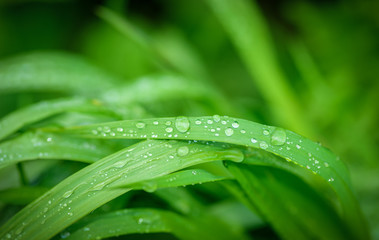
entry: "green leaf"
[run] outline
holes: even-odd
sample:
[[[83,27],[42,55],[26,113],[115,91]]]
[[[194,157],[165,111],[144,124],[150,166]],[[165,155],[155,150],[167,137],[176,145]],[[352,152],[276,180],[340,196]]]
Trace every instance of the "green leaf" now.
[[[160,177],[150,180],[130,185],[120,186],[115,186],[118,187],[137,189],[142,189],[148,192],[152,192],[156,190],[156,189],[165,188],[177,187],[182,186],[200,184],[210,182],[218,181],[227,179],[226,177],[220,176],[216,176],[202,169],[193,169],[189,170],[185,170],[173,173]]]
[[[271,167],[261,166],[250,166],[242,164],[227,163],[227,168],[231,171],[243,188],[249,197],[256,205],[265,218],[282,237],[286,239],[355,239],[335,211],[332,206],[325,202],[322,196],[318,194],[314,191],[299,178],[285,171]]]
[[[235,227],[233,223],[230,222],[230,219],[219,217],[211,213],[208,209],[211,206],[203,204],[196,196],[194,196],[191,192],[184,188],[162,188],[153,193],[158,196],[162,199],[169,204],[170,207],[182,214],[196,221],[199,225],[203,226],[204,231],[206,231],[214,237],[212,238],[227,239],[247,239],[242,229]]]
[[[243,161],[243,156],[240,151],[233,149],[225,149],[213,144],[192,143],[179,141],[150,140],[141,142],[98,161],[70,176],[45,194],[22,210],[0,229],[0,238],[9,237],[23,239],[49,239],[59,232],[96,208],[130,190],[127,189],[114,189],[113,186],[131,184],[165,175],[178,170],[194,165],[211,161],[230,159],[236,161]],[[189,149],[186,155],[178,154],[184,147]],[[46,228],[41,232],[41,226]]]
[[[22,127],[32,123],[57,114],[68,111],[74,111],[97,112],[109,112],[109,110],[104,109],[101,102],[94,100],[87,100],[79,98],[71,98],[67,99],[61,99],[57,100],[45,101],[38,103],[32,105],[18,110],[11,113],[0,120],[0,140],[16,131]]]
[[[13,204],[25,205],[31,202],[39,197],[49,190],[48,188],[44,187],[28,187],[24,186],[24,187],[6,189],[0,191],[0,202],[4,203]]]
[[[184,139],[197,141],[201,140],[222,142],[261,149],[279,156],[291,163],[297,165],[313,174],[316,174],[323,178],[323,181],[331,187],[337,193],[339,204],[342,208],[341,217],[350,227],[351,231],[355,234],[357,238],[367,236],[367,227],[357,202],[350,188],[350,181],[346,167],[332,152],[316,143],[293,132],[276,127],[263,125],[245,120],[226,117],[221,117],[216,115],[212,117],[203,117],[195,118],[191,117],[165,118],[123,121],[83,126],[57,130],[63,132],[77,136],[93,138],[146,139],[144,138],[163,139]],[[300,174],[297,169],[293,168],[295,174]],[[287,168],[291,171],[292,168]]]
[[[278,61],[275,51],[275,47],[266,22],[255,1],[240,0],[230,1],[207,0],[207,2],[225,29],[232,42],[235,46],[261,93],[265,98],[273,113],[289,128],[304,134],[312,132],[303,120],[301,109],[298,101],[288,82]]]
[[[13,164],[23,161],[41,159],[51,159],[72,160],[90,163],[92,163],[101,158],[114,152],[115,148],[111,145],[94,140],[90,141],[78,138],[74,138],[66,136],[63,136],[51,133],[37,132],[27,132],[27,133],[7,141],[0,144],[0,169]]]
[[[35,52],[7,59],[0,62],[0,93],[4,92],[37,91],[66,92],[64,93],[77,93],[89,96],[97,96],[101,91],[113,87],[118,80],[92,65],[87,62],[78,56],[71,54],[60,52]]]
[[[169,211],[154,209],[126,209],[102,215],[90,222],[80,229],[71,234],[67,239],[71,240],[80,239],[99,239],[135,233],[152,233],[163,232],[170,233],[181,239],[187,240],[198,239],[230,239],[229,236],[216,236],[195,219],[191,219]],[[219,231],[224,232],[221,228]]]

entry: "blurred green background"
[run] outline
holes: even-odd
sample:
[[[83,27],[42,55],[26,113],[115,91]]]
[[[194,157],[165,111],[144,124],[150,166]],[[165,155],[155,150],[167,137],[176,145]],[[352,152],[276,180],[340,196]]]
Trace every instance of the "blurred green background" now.
[[[297,116],[279,107],[275,101],[276,90],[286,92],[279,86],[271,86],[259,80],[249,67],[249,59],[254,59],[254,52],[247,52],[225,28],[219,15],[215,14],[206,1],[162,0],[97,1],[41,0],[0,0],[0,60],[22,53],[40,50],[55,50],[66,51],[83,56],[96,65],[121,78],[126,82],[132,82],[143,76],[162,72],[168,66],[192,78],[195,85],[197,81],[205,81],[226,98],[232,108],[226,112],[238,117],[290,129],[322,143],[338,154],[348,164],[356,192],[375,239],[379,239],[379,133],[378,129],[379,117],[379,0],[288,1],[278,0],[249,2],[258,8],[258,16],[263,16],[263,27],[270,39],[268,47],[274,54],[281,73],[289,92],[297,106]],[[6,93],[0,96],[0,117],[20,107],[38,101],[38,95],[26,93],[20,94]],[[130,29],[122,29],[112,22],[104,9],[99,11],[99,6],[104,6],[114,11],[128,21]],[[181,113],[177,109],[170,109],[169,103],[166,111],[171,117]],[[260,41],[251,43],[259,51]],[[237,16],[230,15],[230,19],[242,19]],[[217,110],[213,114],[225,114]],[[254,60],[259,61],[259,56]]]

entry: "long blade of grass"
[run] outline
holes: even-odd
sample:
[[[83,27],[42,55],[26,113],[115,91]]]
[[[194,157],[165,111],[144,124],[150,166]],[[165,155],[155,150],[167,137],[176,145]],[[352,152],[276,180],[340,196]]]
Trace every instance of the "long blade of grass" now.
[[[118,148],[109,144],[94,140],[90,141],[78,138],[74,138],[55,134],[39,132],[27,132],[27,133],[7,141],[0,144],[0,169],[13,164],[24,161],[40,159],[54,159],[71,160],[92,163],[114,152]]]
[[[38,103],[32,105],[18,110],[11,113],[0,120],[0,140],[9,135],[13,133],[19,129],[27,125],[32,123],[57,114],[68,111],[74,111],[97,112],[110,112],[103,107],[101,102],[93,100],[88,100],[80,98],[69,98],[67,99],[61,99],[57,100],[45,101]]]
[[[43,187],[32,187],[22,186],[24,187],[6,189],[0,191],[0,202],[3,203],[14,204],[25,205],[33,201],[42,195],[49,190],[49,188]]]
[[[169,211],[154,209],[126,209],[102,215],[75,232],[67,238],[68,240],[85,239],[100,239],[134,233],[156,233],[161,232],[170,233],[181,239],[230,239],[231,236],[224,236],[221,238],[217,237],[210,232],[202,225],[194,219],[190,219]],[[219,231],[224,232],[221,228]]]
[[[218,181],[227,179],[227,177],[221,176],[216,176],[203,169],[193,169],[189,170],[185,170],[173,173],[160,177],[146,181],[133,184],[130,185],[118,186],[115,187],[119,187],[137,189],[141,189],[148,192],[152,192],[156,190],[156,189],[165,188],[177,187],[182,186],[200,184],[210,182]]]
[[[275,127],[263,125],[245,120],[226,117],[221,117],[217,115],[212,117],[189,118],[185,117],[169,118],[148,119],[132,121],[122,121],[57,130],[78,136],[92,138],[104,138],[139,139],[151,138],[160,139],[179,139],[213,141],[229,143],[261,149],[279,156],[290,162],[298,165],[303,168],[321,176],[324,180],[336,193],[342,208],[342,218],[346,221],[357,236],[367,236],[367,227],[357,202],[350,188],[350,181],[346,167],[331,151],[310,140],[290,131]]]
[[[207,2],[225,29],[245,63],[252,77],[263,96],[267,101],[272,111],[288,128],[301,133],[309,135],[311,130],[302,119],[303,119],[300,107],[293,92],[290,87],[278,62],[277,57],[274,51],[275,47],[264,19],[254,1],[239,0],[229,1],[207,0]]]
[[[128,191],[128,189],[114,189],[113,186],[123,184],[130,184],[158,177],[193,165],[212,161],[229,159],[235,161],[243,161],[243,156],[240,151],[233,149],[225,149],[212,144],[191,143],[179,141],[150,140],[141,142],[98,161],[70,176],[17,214],[0,229],[0,238],[37,239],[49,239],[63,229],[98,207]],[[40,231],[42,226],[44,230]]]
[[[355,239],[336,213],[331,205],[327,204],[324,199],[305,184],[298,178],[284,171],[270,167],[258,166],[236,165],[232,163],[226,165],[234,175],[252,201],[256,204],[266,219],[283,238],[288,239]]]
[[[189,191],[184,188],[164,188],[156,190],[155,194],[165,201],[175,210],[184,215],[185,215],[194,220],[205,229],[209,233],[215,238],[224,239],[248,239],[240,228],[235,228],[228,218],[219,218],[208,211],[207,210],[208,206],[205,205]]]
[[[4,60],[0,64],[0,93],[20,92],[21,91],[49,91],[54,92],[77,93],[89,96],[96,96],[105,89],[113,87],[118,80],[92,65],[76,55],[59,52],[37,52],[23,55]]]

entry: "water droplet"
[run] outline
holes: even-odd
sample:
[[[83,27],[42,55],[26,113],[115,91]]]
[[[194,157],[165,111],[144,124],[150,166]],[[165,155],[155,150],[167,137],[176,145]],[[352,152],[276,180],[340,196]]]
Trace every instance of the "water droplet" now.
[[[65,198],[68,198],[72,195],[73,191],[74,190],[70,190],[68,191],[63,194],[64,199]]]
[[[10,235],[12,234],[7,233],[6,236],[9,240],[12,236]]]
[[[246,132],[246,131],[242,129],[241,131],[240,129],[240,133],[245,134]]]
[[[157,183],[154,181],[150,181],[145,183],[144,183],[142,187],[143,190],[147,192],[151,192],[150,193],[155,191],[157,188]]]
[[[125,166],[127,162],[126,160],[124,161],[119,161],[113,164],[112,167],[119,168],[121,168]]]
[[[46,206],[43,211],[45,214],[48,210],[48,208]]]
[[[167,127],[165,130],[166,132],[171,133],[173,130],[173,128],[171,127]]]
[[[60,235],[61,238],[64,239],[70,236],[70,232],[66,231],[67,232],[62,232]]]
[[[213,115],[213,119],[215,122],[219,122],[221,119],[220,115]]]
[[[85,231],[90,231],[90,228],[88,227],[86,227],[82,230]]]
[[[179,156],[184,156],[188,154],[189,152],[189,148],[186,146],[181,146],[183,147],[179,147],[177,150],[178,157]]]
[[[165,125],[168,126],[169,126],[173,123],[170,121],[166,121]]]
[[[190,126],[190,125],[189,121],[187,117],[181,116],[182,117],[177,117],[175,122],[175,126],[179,132],[183,132],[181,133],[187,132]]]
[[[329,167],[329,165],[326,161],[324,164],[325,167]]]
[[[195,122],[196,125],[200,125],[202,123],[198,118]]]
[[[284,129],[280,128],[276,128],[273,132],[271,136],[271,143],[274,145],[279,146],[284,144],[286,140],[286,133]]]
[[[232,127],[234,128],[238,128],[239,127],[239,123],[236,121],[232,123]]]
[[[108,132],[110,132],[110,128],[107,126],[105,126],[103,131],[107,133]]]
[[[51,136],[50,138],[49,136],[46,140],[47,142],[51,142],[52,140]]]
[[[234,132],[233,129],[229,128],[228,127],[225,131],[225,135],[228,136],[232,136]]]
[[[267,136],[268,135],[271,133],[266,129],[263,130],[263,135]]]
[[[262,141],[261,143],[260,141],[259,147],[262,149],[267,149],[268,148],[268,144],[264,141]]]
[[[104,187],[106,183],[105,182],[101,182],[103,183],[100,183],[91,188],[91,190],[95,191],[102,190]]]
[[[119,127],[117,129],[118,132],[123,132],[123,128]]]
[[[253,143],[257,143],[258,142],[255,138],[251,138],[251,142]]]
[[[197,175],[199,173],[195,170],[193,170],[192,173],[192,175]]]
[[[145,127],[146,124],[143,122],[137,122],[136,125],[136,127],[140,129]]]
[[[222,122],[221,120],[221,124],[225,125],[227,123],[224,119]]]
[[[333,182],[334,180],[334,178],[332,178],[328,179],[329,182]]]
[[[24,226],[22,226],[16,230],[15,233],[17,235],[21,234],[24,229]]]

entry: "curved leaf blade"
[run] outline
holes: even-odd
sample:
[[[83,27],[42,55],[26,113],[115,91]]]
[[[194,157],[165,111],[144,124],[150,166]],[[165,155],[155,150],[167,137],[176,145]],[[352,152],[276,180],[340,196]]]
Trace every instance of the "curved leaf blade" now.
[[[63,229],[98,207],[131,189],[115,189],[111,187],[122,184],[131,184],[157,177],[194,165],[206,162],[229,159],[236,161],[243,161],[243,155],[239,150],[227,149],[210,144],[191,143],[178,141],[151,140],[142,142],[113,154],[86,167],[66,179],[18,213],[0,229],[0,238],[8,237],[22,239],[49,239]],[[187,155],[178,154],[179,149],[188,148]],[[40,231],[41,226],[46,226],[45,231]]]
[[[368,236],[368,230],[358,204],[350,188],[351,185],[346,166],[329,150],[312,141],[293,132],[276,127],[264,125],[241,119],[222,117],[216,115],[212,117],[202,117],[196,118],[192,117],[164,118],[123,121],[76,127],[59,130],[60,131],[82,137],[95,138],[143,139],[147,138],[162,139],[185,139],[198,141],[198,140],[222,142],[261,149],[279,156],[284,159],[322,177],[327,184],[336,192],[342,209],[341,216],[347,222],[357,238]],[[117,129],[122,129],[122,131],[117,131]]]

